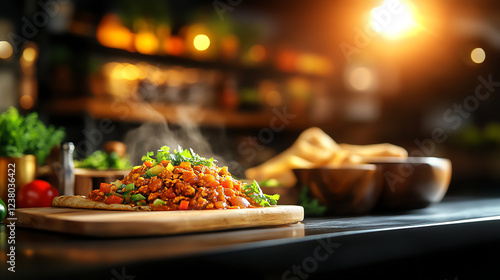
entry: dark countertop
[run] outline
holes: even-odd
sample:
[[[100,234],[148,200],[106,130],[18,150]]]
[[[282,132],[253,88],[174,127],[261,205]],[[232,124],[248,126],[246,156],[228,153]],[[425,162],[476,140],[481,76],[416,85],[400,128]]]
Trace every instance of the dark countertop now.
[[[320,278],[337,279],[375,276],[420,279],[454,279],[465,279],[470,276],[495,273],[496,264],[500,263],[500,198],[446,197],[443,202],[421,209],[391,213],[386,212],[354,217],[337,217],[307,218],[301,223],[283,226],[157,237],[127,238],[93,238],[55,233],[30,229],[16,228],[16,273],[7,272],[5,239],[9,232],[5,224],[1,224],[2,248],[0,258],[2,279],[16,279],[39,278],[62,279],[133,279],[143,279],[174,271],[187,271],[191,276],[221,273],[239,278],[268,279],[299,279]]]

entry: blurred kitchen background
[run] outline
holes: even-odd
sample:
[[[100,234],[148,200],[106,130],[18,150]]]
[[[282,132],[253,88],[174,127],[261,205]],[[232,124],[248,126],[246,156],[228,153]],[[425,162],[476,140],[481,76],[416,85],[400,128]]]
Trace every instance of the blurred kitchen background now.
[[[158,147],[147,140],[162,137],[180,139],[204,156],[206,149],[234,164],[233,173],[241,175],[244,169],[258,164],[289,147],[303,129],[319,126],[338,142],[361,144],[388,142],[405,147],[413,155],[449,157],[453,164],[453,179],[449,192],[500,193],[500,116],[499,112],[500,72],[498,67],[500,43],[500,2],[492,0],[402,1],[391,0],[299,1],[224,0],[190,1],[179,0],[167,1],[26,0],[3,3],[0,14],[0,113],[13,106],[24,114],[36,111],[45,123],[65,127],[67,141],[75,142],[79,158],[101,148],[104,141],[140,139],[145,144],[135,148],[137,154]]]

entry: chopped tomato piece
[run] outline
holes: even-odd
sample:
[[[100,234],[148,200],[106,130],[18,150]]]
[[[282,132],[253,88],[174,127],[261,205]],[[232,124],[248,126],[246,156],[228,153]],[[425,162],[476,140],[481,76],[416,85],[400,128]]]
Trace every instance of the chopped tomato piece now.
[[[180,202],[179,209],[180,210],[187,210],[188,208],[189,202],[185,200],[183,200]]]
[[[145,161],[144,164],[146,167],[152,167],[153,165],[153,163],[149,161]]]
[[[168,167],[166,166],[171,162],[167,160],[162,160],[161,162],[161,166],[162,164],[164,167]]]
[[[236,184],[233,184],[234,189],[239,192],[241,187],[242,186],[238,183],[234,183]]]
[[[221,185],[225,188],[227,188],[232,189],[233,187],[233,183],[232,181],[228,179],[229,180],[225,180],[221,182]]]
[[[179,168],[180,167],[184,169],[188,169],[191,168],[191,163],[187,162],[182,162],[179,164]]]
[[[100,185],[100,191],[105,193],[109,193],[111,190],[111,188],[112,184],[102,183]]]
[[[108,197],[107,204],[121,204],[123,202],[123,198],[120,197],[115,195],[112,195]]]

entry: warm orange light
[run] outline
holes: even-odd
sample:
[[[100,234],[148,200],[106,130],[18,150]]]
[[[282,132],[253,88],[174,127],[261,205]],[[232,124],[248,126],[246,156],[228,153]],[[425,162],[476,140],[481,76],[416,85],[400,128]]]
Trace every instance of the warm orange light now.
[[[6,59],[11,57],[13,53],[13,49],[10,43],[6,41],[0,41],[0,59]]]
[[[158,50],[159,45],[159,41],[155,34],[153,32],[145,31],[141,31],[136,35],[135,42],[135,47],[138,52],[145,54],[156,54]]]
[[[326,59],[322,57],[317,55],[304,53],[298,56],[296,64],[297,70],[301,72],[306,73],[320,75],[327,75],[331,70],[331,63]]]
[[[472,50],[471,55],[471,60],[475,63],[479,64],[484,62],[486,57],[486,55],[485,51],[481,48],[476,48]]]
[[[296,64],[298,55],[295,52],[286,50],[288,51],[283,51],[278,54],[276,62],[276,65],[278,69],[286,72],[292,72],[296,70]]]
[[[116,48],[120,49],[131,50],[132,45],[133,35],[130,30],[123,26],[118,16],[111,14],[107,14],[109,15],[104,16],[98,26],[96,36],[99,43],[104,46],[112,48]]]
[[[121,72],[123,78],[127,80],[132,81],[138,79],[140,76],[140,72],[138,67],[132,64],[126,64],[123,68]]]
[[[199,34],[194,37],[193,44],[194,48],[199,51],[204,51],[208,49],[210,45],[210,40],[208,36],[204,34]]]
[[[222,53],[224,57],[229,59],[234,58],[238,55],[238,51],[240,44],[239,40],[236,36],[231,34],[223,38],[221,43]]]
[[[268,105],[274,107],[279,106],[282,102],[282,98],[281,94],[277,91],[276,90],[272,90],[268,92],[265,97],[265,101],[267,104]]]
[[[34,104],[34,101],[32,96],[28,95],[23,95],[22,97],[21,95],[20,101],[19,99],[20,105],[23,109],[28,110],[32,108]]]
[[[266,51],[264,47],[260,45],[254,45],[249,51],[249,55],[250,59],[256,62],[260,62],[264,60],[266,55]]]
[[[22,58],[27,62],[34,62],[37,56],[37,50],[31,47],[29,47],[25,49],[22,54]]]
[[[354,69],[349,73],[349,75],[348,79],[352,88],[359,91],[365,91],[369,89],[373,86],[374,80],[373,73],[368,68],[364,67],[359,67]]]
[[[168,38],[165,44],[165,50],[168,54],[178,56],[183,54],[184,52],[184,42],[182,38],[178,36],[170,36],[172,37]]]
[[[414,11],[406,1],[402,0],[385,0],[382,5],[374,8],[370,14],[370,24],[373,29],[385,37],[393,39],[409,35],[416,31],[417,24],[415,18]]]

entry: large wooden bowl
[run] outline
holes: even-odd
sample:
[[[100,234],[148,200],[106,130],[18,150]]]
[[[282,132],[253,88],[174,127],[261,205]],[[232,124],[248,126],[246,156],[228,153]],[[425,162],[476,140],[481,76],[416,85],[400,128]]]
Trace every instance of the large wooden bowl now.
[[[370,211],[374,207],[378,200],[382,190],[381,185],[377,179],[377,166],[372,164],[357,164],[355,165],[346,165],[334,168],[293,169],[293,171],[298,181],[298,186],[308,186],[313,196],[322,204],[326,206],[329,213],[336,215],[353,215],[364,214]]]
[[[381,209],[400,210],[406,210],[426,207],[433,203],[441,202],[448,189],[451,178],[451,173],[452,169],[450,160],[442,158],[430,157],[410,157],[408,158],[373,158],[365,161],[377,165],[379,180],[382,186],[382,192],[377,207]]]

